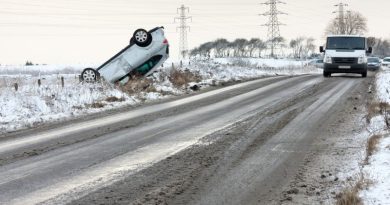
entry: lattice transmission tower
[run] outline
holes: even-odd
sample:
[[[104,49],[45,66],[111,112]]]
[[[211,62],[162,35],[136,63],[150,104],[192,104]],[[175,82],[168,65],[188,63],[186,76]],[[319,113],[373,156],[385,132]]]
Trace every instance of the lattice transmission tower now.
[[[265,16],[269,16],[269,18],[268,23],[261,25],[263,26],[267,26],[268,28],[268,36],[267,34],[268,40],[268,49],[270,49],[271,53],[270,52],[271,57],[275,57],[275,51],[281,48],[281,41],[280,43],[281,38],[279,26],[284,25],[278,19],[278,15],[287,15],[287,13],[282,12],[277,9],[277,4],[287,4],[283,2],[278,0],[268,0],[267,2],[261,3],[268,6],[270,6],[270,10],[267,12],[259,15]]]
[[[178,20],[179,22],[179,26],[177,26],[177,30],[180,30],[179,50],[179,56],[181,59],[185,58],[188,53],[188,46],[187,31],[190,31],[190,27],[187,24],[188,21],[192,21],[192,17],[191,16],[187,16],[187,13],[189,13],[189,7],[185,7],[184,5],[181,5],[181,7],[177,9],[177,13],[179,14],[179,17],[175,17],[174,21]]]
[[[349,5],[348,4],[340,3],[333,6],[338,7],[338,11],[334,11],[333,13],[338,13],[338,18],[337,18],[339,22],[339,26],[340,34],[346,34],[346,28],[345,19],[346,21],[345,14],[345,7]],[[347,12],[349,12],[348,10]]]

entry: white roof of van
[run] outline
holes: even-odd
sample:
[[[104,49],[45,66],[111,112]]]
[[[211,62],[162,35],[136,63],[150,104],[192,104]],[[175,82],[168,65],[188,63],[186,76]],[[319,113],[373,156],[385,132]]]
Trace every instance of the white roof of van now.
[[[358,35],[329,35],[326,37],[364,37],[366,36]]]

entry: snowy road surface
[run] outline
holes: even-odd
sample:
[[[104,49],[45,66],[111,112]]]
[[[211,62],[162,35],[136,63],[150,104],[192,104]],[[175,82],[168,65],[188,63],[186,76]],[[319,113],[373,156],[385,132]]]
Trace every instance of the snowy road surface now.
[[[151,105],[112,115],[42,131],[29,133],[23,136],[0,138],[0,204],[94,204],[98,202],[103,204],[156,203],[183,204],[240,204],[267,203],[278,198],[298,169],[305,156],[314,148],[313,142],[334,126],[333,119],[340,116],[349,105],[347,99],[360,89],[368,79],[352,76],[326,79],[318,75],[305,75],[294,77],[272,77],[235,85],[166,103]],[[234,138],[230,132],[239,132],[238,137]],[[182,164],[175,164],[172,159],[177,159],[176,163],[185,160]],[[213,157],[206,155],[211,151]],[[183,169],[183,164],[190,165]]]

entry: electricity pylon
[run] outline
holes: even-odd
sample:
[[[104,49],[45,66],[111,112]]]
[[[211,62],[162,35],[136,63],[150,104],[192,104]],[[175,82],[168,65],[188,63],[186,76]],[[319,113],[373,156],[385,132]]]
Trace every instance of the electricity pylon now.
[[[175,17],[175,24],[177,19],[179,22],[179,26],[177,26],[177,30],[180,30],[179,52],[179,55],[181,59],[184,59],[188,53],[188,46],[187,31],[190,31],[190,27],[186,24],[188,20],[192,21],[192,17],[191,16],[187,16],[187,11],[189,14],[189,8],[184,6],[185,5],[181,5],[181,7],[177,9],[177,13],[179,14],[179,17]]]
[[[281,45],[280,42],[281,38],[279,26],[284,25],[278,19],[278,15],[283,15],[281,14],[287,15],[286,13],[282,12],[277,9],[277,4],[285,4],[284,2],[277,0],[269,0],[266,2],[262,3],[262,4],[270,6],[270,10],[267,12],[259,15],[268,16],[269,16],[269,18],[268,23],[261,25],[263,26],[267,26],[268,28],[268,36],[267,34],[268,40],[268,47],[271,51],[271,57],[274,58],[275,56],[275,50],[279,49]]]
[[[338,15],[339,24],[340,34],[346,34],[345,17],[345,7],[349,5],[348,4],[340,3],[333,6],[338,7],[338,11],[334,11],[333,13],[338,13],[339,17]]]

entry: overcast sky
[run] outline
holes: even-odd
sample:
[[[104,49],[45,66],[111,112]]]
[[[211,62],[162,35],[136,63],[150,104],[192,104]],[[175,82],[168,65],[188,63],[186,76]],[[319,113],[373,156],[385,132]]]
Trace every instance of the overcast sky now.
[[[193,22],[189,24],[192,28],[188,36],[190,49],[201,43],[219,38],[226,38],[230,40],[237,38],[247,38],[258,37],[266,40],[267,28],[259,25],[267,23],[267,18],[257,15],[266,11],[270,8],[260,4],[262,0],[118,0],[0,0],[0,64],[23,64],[27,59],[37,63],[60,64],[87,63],[102,63],[128,44],[130,38],[134,30],[138,28],[150,29],[157,26],[165,26],[166,34],[171,45],[172,57],[177,57],[179,39],[174,20],[177,9],[182,3],[191,8],[189,15],[193,17]],[[280,22],[288,25],[281,27],[281,35],[287,39],[303,36],[316,38],[318,43],[323,41],[324,30],[330,19],[336,16],[332,12],[338,9],[333,6],[341,1],[337,0],[292,0],[278,6],[279,10],[289,14],[280,16]],[[348,4],[347,10],[359,11],[368,19],[369,35],[379,37],[390,38],[390,29],[388,25],[390,0],[342,0]]]

